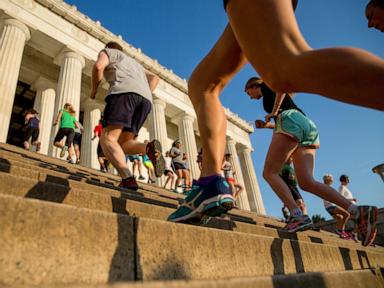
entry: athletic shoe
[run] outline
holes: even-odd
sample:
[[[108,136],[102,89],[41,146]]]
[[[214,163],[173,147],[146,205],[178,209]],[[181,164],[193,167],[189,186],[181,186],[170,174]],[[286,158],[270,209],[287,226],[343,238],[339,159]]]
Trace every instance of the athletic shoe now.
[[[373,206],[358,206],[359,216],[357,219],[358,231],[358,235],[361,237],[363,246],[368,246],[374,242],[377,232],[377,227],[376,227],[378,215],[378,211],[377,207]]]
[[[127,178],[122,180],[119,185],[120,188],[125,188],[136,191],[139,189],[138,185],[134,177],[129,177]]]
[[[60,154],[60,158],[63,158],[64,157],[66,152],[68,151],[68,147],[66,146],[64,146],[61,150]]]
[[[36,145],[36,152],[39,152],[41,148],[41,142],[36,142],[35,147]]]
[[[107,169],[105,168],[101,168],[100,171],[104,173],[107,173]]]
[[[309,215],[301,215],[299,216],[290,216],[285,227],[282,228],[282,230],[288,232],[293,233],[299,231],[308,230],[306,229],[311,229],[313,225],[311,219],[307,216]]]
[[[168,217],[168,220],[174,222],[184,222],[197,224],[206,216],[214,217],[225,213],[233,208],[235,202],[232,196],[231,188],[225,178],[218,176],[206,185],[194,185],[187,195],[183,203],[179,206],[177,210]]]
[[[343,230],[336,229],[335,232],[338,236],[339,235],[340,238],[347,240],[351,239],[351,237],[348,233]]]
[[[145,176],[144,178],[141,174],[138,178],[138,180],[144,180],[145,178]]]
[[[165,168],[165,162],[164,158],[162,154],[162,150],[161,143],[157,140],[155,139],[147,144],[146,151],[146,153],[153,164],[156,177],[160,177],[163,175]]]

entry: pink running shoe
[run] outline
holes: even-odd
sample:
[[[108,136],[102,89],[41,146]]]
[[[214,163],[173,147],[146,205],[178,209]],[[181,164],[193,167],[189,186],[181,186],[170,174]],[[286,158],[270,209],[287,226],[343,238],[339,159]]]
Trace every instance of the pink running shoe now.
[[[303,231],[312,228],[313,224],[311,220],[308,216],[309,215],[303,215],[299,216],[290,216],[285,227],[282,228],[282,230],[288,232],[293,233],[299,231]]]

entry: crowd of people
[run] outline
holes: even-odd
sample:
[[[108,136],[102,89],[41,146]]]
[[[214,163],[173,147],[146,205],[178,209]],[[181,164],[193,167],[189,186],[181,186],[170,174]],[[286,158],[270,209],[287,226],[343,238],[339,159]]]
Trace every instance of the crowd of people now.
[[[92,71],[92,86],[90,98],[95,99],[99,85],[104,77],[110,85],[102,120],[94,131],[94,138],[99,137],[98,157],[102,171],[106,171],[105,161],[111,162],[121,177],[120,187],[137,190],[136,171],[140,180],[144,180],[141,162],[147,170],[149,184],[154,182],[156,177],[166,176],[165,186],[180,193],[187,191],[185,200],[167,219],[173,222],[187,222],[224,214],[236,206],[236,200],[244,189],[235,179],[230,154],[225,154],[225,136],[227,120],[219,98],[223,89],[248,61],[261,77],[252,77],[246,82],[244,91],[251,99],[261,100],[266,114],[265,119],[255,121],[256,129],[273,128],[273,134],[264,165],[263,176],[283,203],[287,221],[284,231],[293,232],[310,229],[313,225],[298,187],[323,199],[327,210],[337,222],[337,233],[344,239],[360,237],[364,246],[370,245],[376,236],[377,208],[373,206],[358,206],[347,186],[349,179],[345,174],[340,177],[341,185],[338,192],[332,186],[332,175],[324,175],[324,184],[314,179],[314,171],[316,152],[320,145],[319,134],[315,124],[294,102],[292,98],[294,92],[308,92],[344,102],[384,111],[384,97],[380,96],[383,90],[384,66],[383,60],[363,50],[351,48],[312,49],[301,34],[294,13],[298,0],[286,1],[223,0],[229,22],[223,33],[212,49],[195,69],[188,81],[189,96],[197,115],[201,141],[201,148],[197,160],[201,173],[200,179],[192,181],[186,154],[182,150],[182,142],[176,139],[170,149],[164,153],[159,140],[139,142],[137,138],[139,131],[152,108],[152,93],[158,85],[159,78],[123,52],[123,48],[117,42],[109,42],[99,54]],[[59,112],[54,125],[60,125],[53,144],[60,149],[62,158],[68,152],[68,161],[76,164],[80,157],[79,150],[82,127],[71,104],[67,103]],[[384,32],[383,1],[373,0],[365,7],[369,26]],[[36,111],[32,110],[26,116],[25,121],[28,126],[24,146],[28,150],[30,138],[38,151],[39,143],[37,139],[39,122]],[[346,232],[345,225],[349,218],[357,223],[354,231]],[[127,159],[132,162],[133,171],[127,166]]]

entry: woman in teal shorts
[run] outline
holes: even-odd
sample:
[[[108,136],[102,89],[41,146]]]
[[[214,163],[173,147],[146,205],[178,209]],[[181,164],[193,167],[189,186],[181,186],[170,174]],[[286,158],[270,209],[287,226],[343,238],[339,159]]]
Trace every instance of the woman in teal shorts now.
[[[282,93],[276,93],[269,88],[261,79],[254,77],[247,81],[245,88],[245,92],[253,99],[259,99],[263,98],[263,107],[267,114],[265,122],[261,120],[256,120],[256,128],[274,128],[274,133],[265,162],[263,176],[278,196],[289,209],[292,216],[289,220],[284,230],[291,232],[308,229],[312,227],[312,223],[309,217],[303,214],[297,205],[292,196],[288,187],[279,175],[281,168],[288,158],[292,157],[299,186],[304,190],[310,192],[347,210],[352,204],[350,201],[342,196],[335,190],[331,187],[315,180],[313,176],[316,150],[319,146],[319,135],[315,125],[293,101],[290,94]],[[270,122],[271,119],[275,119],[275,123]]]

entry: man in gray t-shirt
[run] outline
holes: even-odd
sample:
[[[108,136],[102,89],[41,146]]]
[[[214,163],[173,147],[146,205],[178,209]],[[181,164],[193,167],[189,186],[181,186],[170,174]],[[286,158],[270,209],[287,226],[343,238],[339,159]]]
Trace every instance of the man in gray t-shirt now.
[[[152,93],[160,80],[156,75],[145,70],[140,63],[123,52],[122,46],[115,42],[109,42],[104,49],[100,51],[98,58],[93,67],[92,74],[92,85],[91,98],[95,100],[98,87],[103,77],[104,77],[109,84],[108,96],[105,98],[106,104],[103,116],[103,129],[100,141],[103,152],[117,170],[122,178],[121,187],[137,190],[138,186],[125,160],[125,155],[142,154],[147,154],[154,166],[156,176],[160,177],[163,173],[165,165],[160,142],[155,139],[147,144],[139,142],[133,138],[138,135],[139,131],[152,108]]]

